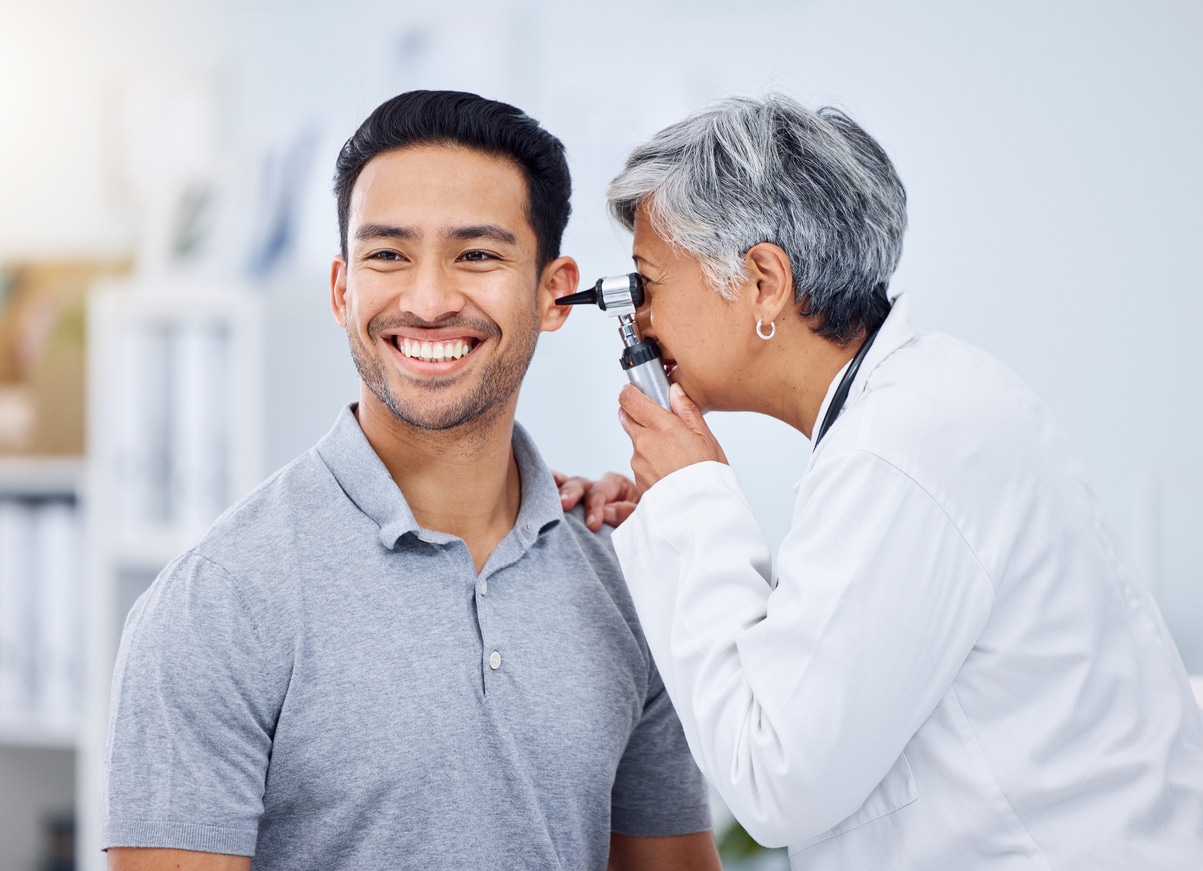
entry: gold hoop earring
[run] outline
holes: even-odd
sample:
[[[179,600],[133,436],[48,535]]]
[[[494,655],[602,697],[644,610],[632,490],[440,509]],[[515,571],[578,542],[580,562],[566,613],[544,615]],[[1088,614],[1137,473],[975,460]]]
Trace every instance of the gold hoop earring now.
[[[757,336],[761,339],[767,341],[774,337],[776,329],[775,322],[771,321],[770,324],[770,330],[767,335],[762,331],[763,319],[758,319],[755,329]]]

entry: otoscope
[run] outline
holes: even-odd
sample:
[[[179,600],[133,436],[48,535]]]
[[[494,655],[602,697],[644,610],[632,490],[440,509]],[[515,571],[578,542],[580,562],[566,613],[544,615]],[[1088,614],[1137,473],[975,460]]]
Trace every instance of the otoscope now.
[[[636,272],[625,275],[600,278],[592,288],[556,299],[558,305],[592,303],[618,319],[620,335],[625,346],[619,361],[631,383],[665,409],[670,409],[669,384],[662,364],[659,346],[654,339],[642,339],[634,319],[635,312],[644,302],[643,277]]]

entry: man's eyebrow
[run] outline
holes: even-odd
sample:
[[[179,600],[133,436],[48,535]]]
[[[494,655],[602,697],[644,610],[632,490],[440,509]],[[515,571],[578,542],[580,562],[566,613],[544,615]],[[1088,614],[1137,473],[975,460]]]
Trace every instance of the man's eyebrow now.
[[[384,238],[393,238],[407,240],[415,240],[418,236],[417,232],[410,228],[379,224],[363,224],[358,227],[354,235],[357,240]]]
[[[445,235],[447,239],[459,241],[470,241],[478,239],[483,239],[509,245],[517,245],[518,241],[517,236],[512,232],[498,225],[472,225],[449,230]]]

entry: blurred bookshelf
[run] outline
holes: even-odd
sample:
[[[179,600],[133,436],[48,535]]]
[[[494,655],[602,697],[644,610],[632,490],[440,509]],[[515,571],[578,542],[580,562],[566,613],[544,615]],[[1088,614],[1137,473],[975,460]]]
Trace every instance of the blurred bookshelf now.
[[[134,601],[167,563],[194,542],[223,510],[260,482],[263,463],[263,300],[246,289],[105,277],[92,285],[86,296],[86,387],[85,438],[83,455],[0,454],[0,846],[0,871],[43,867],[54,856],[58,866],[98,871],[107,865],[99,844],[100,795],[112,669],[125,617]],[[73,852],[73,866],[62,858]]]
[[[47,829],[52,819],[58,825],[71,816],[74,802],[72,783],[80,731],[81,667],[79,598],[82,591],[80,560],[83,540],[80,496],[85,466],[81,458],[26,456],[0,458],[0,785],[0,844],[4,845],[0,869],[33,867],[32,862],[46,855]]]
[[[219,514],[261,481],[263,461],[263,308],[261,298],[250,291],[196,286],[155,287],[111,280],[97,287],[89,301],[87,506],[86,661],[77,782],[78,868],[84,871],[105,867],[99,843],[100,797],[111,676],[124,619],[136,599],[169,561],[189,547]]]

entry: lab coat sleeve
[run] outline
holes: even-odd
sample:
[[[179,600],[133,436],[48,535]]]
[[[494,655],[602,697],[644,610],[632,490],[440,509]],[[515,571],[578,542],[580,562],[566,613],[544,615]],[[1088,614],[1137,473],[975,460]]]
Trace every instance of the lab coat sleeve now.
[[[873,792],[951,684],[985,624],[995,594],[987,573],[940,502],[900,471],[872,453],[851,450],[814,465],[801,485],[792,523],[779,552],[776,586],[771,583],[770,550],[731,468],[713,461],[686,467],[661,480],[645,494],[636,512],[615,532],[614,542],[651,649],[699,766],[749,833],[763,844],[775,846],[808,842],[853,814]]]

